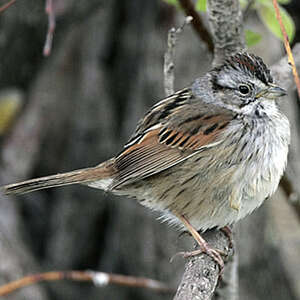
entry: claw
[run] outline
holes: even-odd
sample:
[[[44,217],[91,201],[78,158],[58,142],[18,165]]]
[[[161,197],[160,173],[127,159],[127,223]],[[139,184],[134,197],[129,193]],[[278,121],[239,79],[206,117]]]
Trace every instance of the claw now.
[[[204,253],[211,257],[219,266],[220,270],[220,275],[222,275],[224,270],[224,262],[221,256],[221,255],[225,254],[224,253],[215,249],[209,247],[204,250],[202,249],[186,252],[179,252],[174,255],[170,260],[172,263],[176,256],[181,256],[184,258],[188,258],[200,255],[200,254]]]
[[[189,257],[190,257],[198,255],[202,253],[206,253],[208,255],[219,265],[220,271],[220,276],[223,272],[224,268],[224,262],[221,256],[221,255],[225,255],[225,253],[219,250],[217,250],[211,247],[201,236],[197,231],[189,222],[185,217],[181,215],[182,216],[178,216],[179,218],[183,223],[194,238],[200,247],[200,249],[198,250],[193,251],[189,252],[181,252],[172,257],[171,261],[172,260],[178,255],[182,254],[184,258]]]

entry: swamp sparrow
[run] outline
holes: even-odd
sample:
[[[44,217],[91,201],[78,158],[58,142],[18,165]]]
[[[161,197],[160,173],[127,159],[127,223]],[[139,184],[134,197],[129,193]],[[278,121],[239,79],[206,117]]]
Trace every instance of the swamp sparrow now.
[[[19,183],[8,185],[3,188],[6,194],[24,193],[46,188],[78,183],[101,189],[116,194],[134,197],[143,205],[162,212],[163,218],[173,224],[184,224],[189,230],[204,250],[208,252],[207,244],[197,235],[197,231],[216,227],[220,228],[231,224],[248,215],[276,190],[286,165],[290,135],[289,121],[279,110],[274,100],[286,94],[285,90],[275,85],[268,69],[260,57],[246,53],[238,53],[227,59],[223,64],[197,79],[189,86],[164,99],[153,106],[139,123],[132,137],[119,154],[95,167],[30,180]],[[219,261],[219,255],[213,251],[213,256]]]

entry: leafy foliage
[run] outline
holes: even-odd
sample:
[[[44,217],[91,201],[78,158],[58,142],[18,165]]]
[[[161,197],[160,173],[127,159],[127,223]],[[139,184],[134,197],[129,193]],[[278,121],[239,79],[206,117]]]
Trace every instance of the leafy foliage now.
[[[260,42],[260,41],[262,37],[259,33],[254,32],[248,29],[246,29],[245,32],[245,39],[246,43],[249,47],[254,45]]]
[[[277,37],[283,40],[283,38],[278,21],[276,18],[275,10],[273,5],[272,5],[271,1],[263,0],[257,0],[257,2],[262,2],[257,4],[257,11],[259,16],[262,21],[271,32]],[[295,25],[293,20],[291,17],[283,7],[279,6],[280,12],[284,26],[285,28],[290,41],[292,41],[293,38],[295,33]],[[284,1],[286,0],[282,0],[280,1]]]
[[[206,9],[207,5],[206,6],[207,1],[205,0],[197,0],[196,5],[195,7],[197,11],[200,11],[205,12],[207,8]]]

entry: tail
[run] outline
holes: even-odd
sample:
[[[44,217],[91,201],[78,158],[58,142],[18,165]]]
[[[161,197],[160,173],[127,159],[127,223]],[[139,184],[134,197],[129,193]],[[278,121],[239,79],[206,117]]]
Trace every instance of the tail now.
[[[113,182],[111,177],[114,173],[114,169],[111,161],[107,161],[93,168],[87,168],[73,171],[65,173],[48,176],[29,180],[13,184],[7,185],[1,188],[6,195],[13,194],[22,194],[32,192],[38,190],[61,186],[80,183],[103,189],[108,189],[109,183]]]

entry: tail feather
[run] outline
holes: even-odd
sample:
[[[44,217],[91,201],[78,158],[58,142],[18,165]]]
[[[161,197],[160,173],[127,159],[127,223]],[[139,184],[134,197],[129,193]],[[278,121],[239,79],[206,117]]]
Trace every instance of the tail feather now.
[[[93,185],[88,183],[97,182],[109,178],[113,173],[113,169],[111,165],[106,163],[106,162],[93,168],[89,168],[77,170],[65,173],[42,177],[8,185],[1,188],[6,195],[13,194],[22,194],[32,192],[38,190],[55,187],[79,183],[86,184],[93,186]]]

